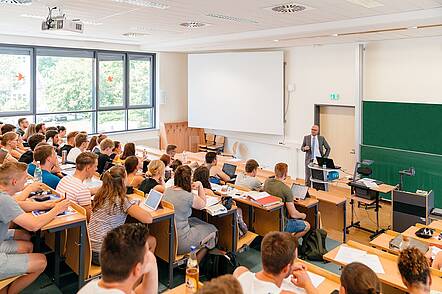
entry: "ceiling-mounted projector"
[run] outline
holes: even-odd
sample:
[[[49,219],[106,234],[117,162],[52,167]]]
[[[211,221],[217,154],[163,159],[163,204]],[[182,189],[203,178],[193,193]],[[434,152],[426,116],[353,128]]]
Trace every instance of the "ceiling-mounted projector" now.
[[[45,21],[42,22],[41,30],[46,31],[51,31],[66,32],[83,33],[83,29],[84,25],[81,21],[77,19],[73,20],[66,19],[65,13],[63,15],[59,9],[59,15],[55,16],[52,16],[52,12],[57,9],[57,7],[49,8],[49,9],[49,14]]]

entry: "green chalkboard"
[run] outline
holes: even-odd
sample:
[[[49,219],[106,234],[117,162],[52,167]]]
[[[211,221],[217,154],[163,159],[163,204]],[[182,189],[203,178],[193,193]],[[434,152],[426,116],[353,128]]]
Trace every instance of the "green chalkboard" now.
[[[442,154],[442,104],[405,103],[381,102],[363,101],[363,144],[372,146],[387,147],[404,150],[423,152],[433,154]]]
[[[433,190],[435,194],[435,206],[442,207],[442,155],[432,155],[409,151],[397,150],[381,147],[367,146],[361,145],[361,159],[370,159],[375,161],[372,166],[373,172],[372,177],[392,185],[399,184],[400,179],[398,171],[414,167],[416,172],[414,177],[404,177],[404,190],[414,192],[418,189],[428,191]],[[382,195],[387,199],[391,195]]]

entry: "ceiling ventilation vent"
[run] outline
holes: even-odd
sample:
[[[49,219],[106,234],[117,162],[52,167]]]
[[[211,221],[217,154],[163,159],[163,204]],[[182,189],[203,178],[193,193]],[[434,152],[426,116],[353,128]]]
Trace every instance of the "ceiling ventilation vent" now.
[[[23,5],[30,5],[32,2],[32,0],[0,0],[0,4],[6,4]]]
[[[272,11],[280,13],[294,13],[306,10],[307,8],[307,7],[293,3],[289,4],[284,4],[272,7]]]
[[[191,21],[189,22],[185,22],[180,24],[180,26],[186,27],[189,28],[198,28],[202,27],[207,26],[207,24],[199,22]]]

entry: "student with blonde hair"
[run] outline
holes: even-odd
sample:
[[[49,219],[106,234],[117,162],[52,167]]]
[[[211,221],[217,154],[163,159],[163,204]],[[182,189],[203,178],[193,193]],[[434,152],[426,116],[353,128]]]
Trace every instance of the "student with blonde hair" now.
[[[152,160],[148,166],[148,170],[146,173],[147,178],[140,184],[139,189],[145,193],[149,193],[152,188],[159,192],[164,193],[165,189],[165,180],[164,182],[165,174],[165,167],[164,163],[160,160]]]
[[[19,135],[15,132],[10,131],[2,135],[1,140],[1,146],[2,144],[4,150],[8,151],[8,152],[11,156],[17,160],[19,159],[24,152],[22,152],[18,149],[19,143]]]
[[[22,137],[24,141],[26,141],[33,135],[37,133],[36,130],[36,125],[34,124],[30,124],[26,130],[23,136]]]
[[[103,173],[102,178],[103,184],[94,197],[92,208],[92,213],[89,224],[89,228],[92,251],[92,263],[99,265],[100,263],[99,254],[103,240],[107,233],[113,229],[124,224],[128,215],[144,223],[152,223],[152,217],[149,212],[140,207],[136,200],[130,200],[126,194],[126,172],[123,166],[115,166]],[[149,236],[147,241],[152,252],[155,252],[156,241],[153,236]]]

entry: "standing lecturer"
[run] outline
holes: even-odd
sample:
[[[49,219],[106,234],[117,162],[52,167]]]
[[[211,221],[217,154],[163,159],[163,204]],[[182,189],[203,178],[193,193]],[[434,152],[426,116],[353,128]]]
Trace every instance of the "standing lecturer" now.
[[[304,136],[303,142],[301,147],[301,151],[306,152],[305,157],[305,184],[310,187],[310,181],[311,171],[308,166],[312,162],[318,157],[328,157],[330,153],[331,148],[324,137],[319,135],[319,126],[314,124],[311,128],[311,135]]]

